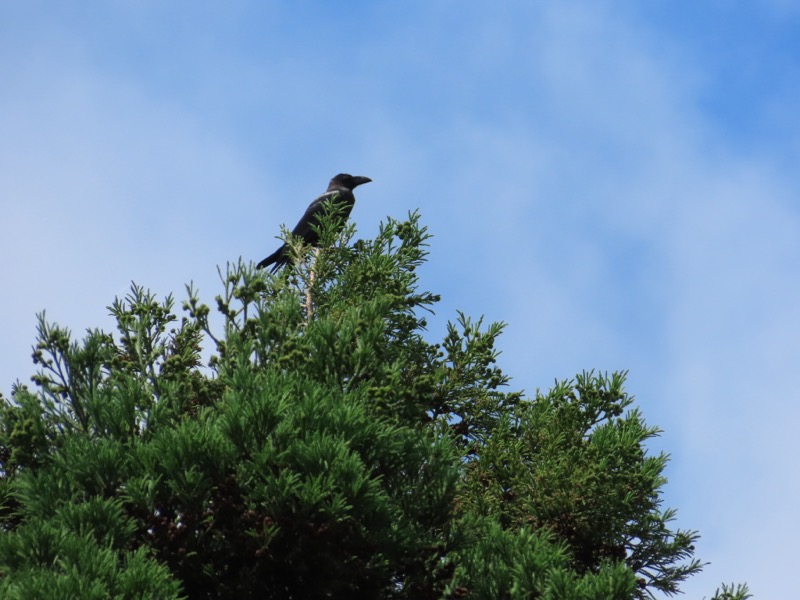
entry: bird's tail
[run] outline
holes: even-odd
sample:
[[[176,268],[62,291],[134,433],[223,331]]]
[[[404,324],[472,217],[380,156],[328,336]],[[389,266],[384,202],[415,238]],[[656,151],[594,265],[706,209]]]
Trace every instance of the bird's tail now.
[[[264,268],[270,265],[273,265],[271,271],[274,274],[284,265],[288,263],[285,253],[285,246],[281,246],[280,248],[264,259],[257,264],[257,268],[260,269]]]

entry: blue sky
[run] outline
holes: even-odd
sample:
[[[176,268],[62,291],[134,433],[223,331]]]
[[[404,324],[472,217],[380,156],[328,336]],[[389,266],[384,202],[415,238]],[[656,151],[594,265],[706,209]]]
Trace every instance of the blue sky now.
[[[0,3],[0,332],[0,390],[32,374],[30,353],[37,311],[77,332],[110,324],[105,307],[133,281],[181,300],[184,283],[193,280],[209,302],[219,290],[215,266],[243,256],[257,261],[273,249],[280,223],[293,224],[308,202],[341,170],[370,176],[374,182],[360,189],[353,217],[362,236],[371,236],[384,216],[401,217],[417,207],[434,236],[423,285],[444,295],[430,330],[438,336],[456,310],[508,323],[501,362],[516,386],[531,393],[585,369],[630,370],[629,387],[650,422],[666,430],[653,448],[672,454],[665,504],[679,509],[677,525],[701,531],[698,556],[713,563],[684,587],[688,597],[710,596],[721,581],[749,581],[757,598],[789,597],[795,589],[800,442],[795,432],[800,409],[796,379],[800,355],[800,7],[793,0],[654,2],[494,2],[433,0],[397,2],[28,2]]]

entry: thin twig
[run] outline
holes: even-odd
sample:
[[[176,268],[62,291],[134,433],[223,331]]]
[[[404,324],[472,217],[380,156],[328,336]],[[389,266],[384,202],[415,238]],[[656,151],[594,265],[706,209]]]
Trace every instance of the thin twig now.
[[[313,316],[313,291],[312,289],[315,282],[317,261],[319,254],[319,248],[314,248],[312,262],[309,274],[308,284],[306,290],[306,308],[307,320],[310,321]]]

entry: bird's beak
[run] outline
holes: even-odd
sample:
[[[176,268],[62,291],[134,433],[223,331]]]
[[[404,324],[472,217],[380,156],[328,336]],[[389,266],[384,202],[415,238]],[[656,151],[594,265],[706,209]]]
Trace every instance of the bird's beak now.
[[[363,176],[353,176],[352,180],[353,182],[353,188],[354,188],[362,184],[368,183],[372,181],[370,178]]]

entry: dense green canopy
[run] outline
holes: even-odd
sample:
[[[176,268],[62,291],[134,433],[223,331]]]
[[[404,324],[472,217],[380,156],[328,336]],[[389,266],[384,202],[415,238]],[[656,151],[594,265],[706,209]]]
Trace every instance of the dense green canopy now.
[[[273,278],[241,262],[223,272],[224,292],[217,299],[216,318],[190,285],[180,318],[170,296],[162,301],[139,286],[109,307],[118,324],[116,332],[89,331],[81,342],[41,316],[34,359],[41,368],[34,389],[19,385],[0,408],[0,598],[301,599],[329,598],[624,599],[678,591],[681,582],[702,567],[693,554],[696,533],[672,528],[675,512],[661,506],[666,455],[648,453],[646,444],[659,430],[646,424],[623,387],[625,375],[584,373],[530,399],[508,389],[508,379],[496,364],[495,342],[503,327],[459,316],[439,344],[426,339],[425,317],[438,297],[418,289],[417,268],[424,262],[427,236],[414,213],[404,222],[389,220],[372,240],[335,244],[333,229],[320,231],[324,249],[315,260],[290,239],[289,246],[301,261]],[[724,588],[716,598],[746,598],[746,587]],[[203,366],[203,344],[213,347],[209,366]]]

